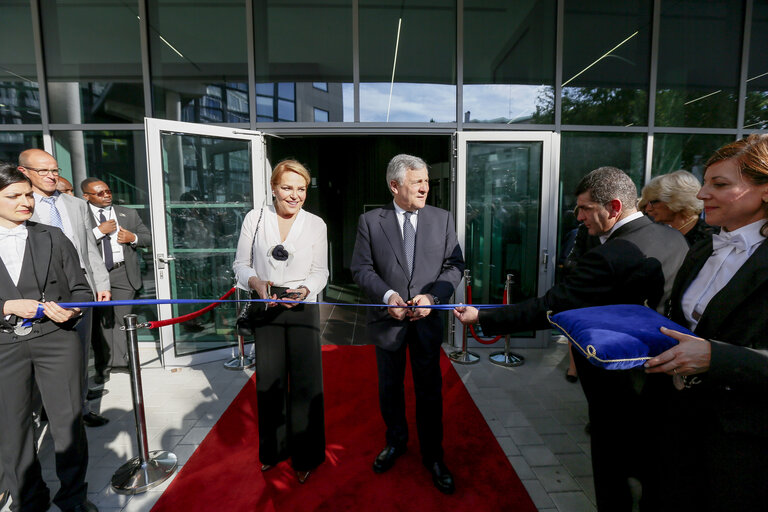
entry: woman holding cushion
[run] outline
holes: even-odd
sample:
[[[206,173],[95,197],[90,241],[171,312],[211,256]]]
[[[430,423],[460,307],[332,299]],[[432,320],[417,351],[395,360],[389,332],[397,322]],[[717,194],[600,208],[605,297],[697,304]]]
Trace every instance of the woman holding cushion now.
[[[309,171],[296,160],[284,160],[275,167],[271,176],[273,205],[250,211],[244,220],[233,267],[240,287],[256,291],[261,299],[289,299],[301,303],[268,303],[265,315],[254,326],[259,434],[259,455],[262,471],[267,471],[283,460],[290,458],[299,482],[304,483],[312,470],[325,460],[325,447],[323,389],[318,305],[304,304],[316,301],[318,294],[325,288],[329,274],[327,262],[327,229],[322,219],[302,209],[310,181]]]
[[[668,480],[669,491],[663,500],[665,508],[683,511],[765,510],[768,505],[768,315],[768,183],[768,134],[754,134],[719,149],[707,162],[703,186],[697,196],[703,200],[707,224],[722,227],[709,241],[693,247],[677,276],[671,298],[671,319],[689,327],[697,336],[690,336],[668,330],[661,330],[681,343],[647,362],[648,373],[664,372],[672,376],[678,390],[659,414],[662,421],[678,419],[664,430],[669,434],[659,454],[659,466],[679,468]]]

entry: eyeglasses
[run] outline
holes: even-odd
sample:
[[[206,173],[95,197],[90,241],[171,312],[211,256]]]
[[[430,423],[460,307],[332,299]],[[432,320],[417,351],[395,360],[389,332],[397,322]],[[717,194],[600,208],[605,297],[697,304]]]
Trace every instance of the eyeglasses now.
[[[53,176],[57,176],[60,174],[61,170],[60,168],[50,169],[38,169],[24,166],[20,166],[25,169],[34,171],[40,175],[41,176],[47,176],[49,173],[55,175]]]
[[[104,190],[97,192],[85,193],[83,194],[90,195],[94,195],[99,197],[112,196],[112,191],[110,190]]]
[[[654,206],[658,203],[662,201],[658,199],[653,199],[655,200],[649,200],[647,203],[647,205]]]

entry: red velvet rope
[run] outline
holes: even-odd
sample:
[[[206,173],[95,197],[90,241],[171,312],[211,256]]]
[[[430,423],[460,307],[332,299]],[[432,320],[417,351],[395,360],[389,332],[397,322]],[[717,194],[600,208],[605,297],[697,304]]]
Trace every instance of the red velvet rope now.
[[[158,321],[149,321],[147,327],[151,329],[179,323],[194,319],[209,311],[219,305],[221,303],[212,303],[199,310],[179,317]],[[234,293],[237,288],[233,287],[217,300],[224,300]]]
[[[499,335],[491,339],[484,339],[479,337],[476,333],[473,325],[470,324],[469,328],[473,338],[480,343],[489,345],[494,343],[500,340],[504,335]],[[468,304],[472,305],[472,298],[471,285],[467,285],[466,289],[467,299]],[[505,293],[503,295],[503,304],[506,305],[507,303],[507,294],[505,289]]]

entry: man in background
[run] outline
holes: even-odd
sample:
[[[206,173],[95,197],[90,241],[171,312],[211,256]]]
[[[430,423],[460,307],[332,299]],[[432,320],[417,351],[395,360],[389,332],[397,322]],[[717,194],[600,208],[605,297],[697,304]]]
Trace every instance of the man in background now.
[[[71,196],[74,196],[73,184],[63,177],[59,175],[56,190],[63,194],[67,194]]]
[[[81,189],[89,207],[89,216],[88,225],[97,241],[104,264],[109,274],[110,287],[113,300],[132,300],[142,285],[138,248],[151,246],[151,233],[143,223],[134,209],[113,205],[111,189],[105,182],[89,176],[81,184]],[[95,382],[102,383],[108,380],[112,369],[127,369],[127,349],[125,333],[119,329],[123,324],[123,317],[131,312],[131,306],[100,307],[95,313],[93,343],[96,375]]]

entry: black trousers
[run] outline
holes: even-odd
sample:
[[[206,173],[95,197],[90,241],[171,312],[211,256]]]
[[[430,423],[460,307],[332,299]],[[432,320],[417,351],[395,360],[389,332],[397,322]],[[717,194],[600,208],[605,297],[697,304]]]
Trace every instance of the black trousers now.
[[[587,399],[590,425],[591,453],[597,508],[601,512],[631,512],[633,504],[628,478],[633,476],[642,482],[645,471],[645,455],[650,446],[646,425],[644,401],[642,390],[645,377],[641,370],[607,370],[592,365],[576,348],[573,352],[580,382]]]
[[[379,397],[381,413],[387,428],[386,433],[386,444],[404,448],[408,441],[408,429],[405,411],[404,383],[406,363],[406,350],[410,350],[410,358],[416,398],[416,410],[417,430],[423,463],[443,462],[442,440],[443,436],[442,409],[442,376],[440,368],[440,345],[432,340],[420,339],[415,325],[408,324],[405,341],[396,351],[389,351],[376,347],[376,353],[379,382]]]
[[[262,463],[273,465],[290,457],[295,471],[309,471],[325,461],[325,436],[322,367],[319,322],[319,305],[305,304],[288,309],[278,305],[271,311],[263,323],[254,329],[259,432],[259,458]]]
[[[13,510],[30,511],[48,510],[49,491],[42,477],[40,464],[37,457],[32,420],[32,396],[34,383],[38,386],[47,414],[55,448],[56,470],[61,486],[53,502],[63,510],[84,502],[87,492],[86,475],[88,459],[87,441],[82,420],[81,384],[82,372],[81,344],[76,332],[59,330],[44,336],[9,344],[0,344],[0,462],[13,499]]]
[[[92,341],[94,353],[94,365],[97,372],[102,372],[106,369],[127,367],[128,350],[125,332],[120,329],[124,325],[123,317],[131,312],[133,306],[115,306],[111,307],[100,307],[94,308],[94,327]],[[129,282],[125,265],[109,271],[112,300],[130,300],[134,299],[136,292]]]

